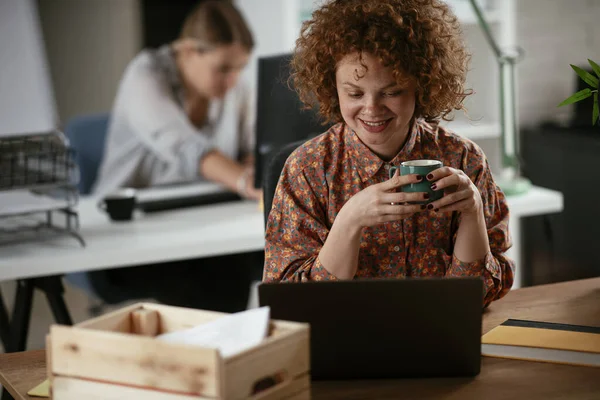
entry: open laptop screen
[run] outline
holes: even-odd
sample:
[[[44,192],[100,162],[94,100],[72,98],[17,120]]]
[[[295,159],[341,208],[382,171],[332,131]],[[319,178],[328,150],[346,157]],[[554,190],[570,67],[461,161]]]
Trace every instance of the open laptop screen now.
[[[270,306],[272,319],[308,322],[311,326],[311,375],[313,379],[346,379],[475,376],[480,372],[482,310],[484,289],[481,278],[412,278],[292,283],[272,283],[259,285],[259,301],[261,306]]]

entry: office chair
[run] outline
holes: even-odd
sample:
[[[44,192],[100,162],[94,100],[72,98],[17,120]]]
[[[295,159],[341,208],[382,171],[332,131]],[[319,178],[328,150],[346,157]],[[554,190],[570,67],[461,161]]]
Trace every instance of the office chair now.
[[[96,180],[98,171],[103,157],[104,147],[109,121],[109,113],[84,115],[73,118],[65,125],[65,133],[69,140],[71,146],[75,151],[75,160],[79,169],[80,179],[78,183],[79,193],[86,195],[91,193],[92,187]]]
[[[65,125],[65,133],[75,153],[75,158],[79,171],[80,178],[78,184],[79,194],[89,195],[96,181],[104,153],[106,138],[110,120],[110,113],[98,113],[78,116],[72,119]],[[99,270],[97,271],[72,273],[65,276],[65,280],[72,285],[81,289],[95,300],[89,311],[92,315],[102,314],[105,304],[117,304],[132,298],[118,289],[111,281],[109,271]]]
[[[109,113],[98,113],[78,116],[68,121],[65,127],[65,134],[69,140],[71,146],[75,152],[75,160],[79,170],[78,190],[80,194],[89,195],[96,180],[103,156],[110,117]],[[99,294],[92,283],[91,273],[87,272],[79,272],[65,275],[65,280],[72,285],[81,289],[96,300],[96,304],[89,309],[92,314],[100,314],[103,308],[103,296]],[[103,271],[98,271],[93,273],[93,279],[104,281],[108,279]]]
[[[286,161],[293,151],[301,145],[306,142],[306,139],[301,140],[289,143],[277,149],[272,152],[273,155],[268,158],[268,162],[263,181],[264,222],[266,227],[268,218],[272,205],[277,185],[282,171]]]
[[[272,150],[264,156],[262,164],[264,166],[262,175],[264,224],[266,228],[268,218],[272,205],[277,185],[282,171],[286,161],[292,152],[306,141],[306,139],[292,142]],[[259,279],[251,284],[249,308],[255,308],[259,306],[258,293],[258,286],[261,282]]]

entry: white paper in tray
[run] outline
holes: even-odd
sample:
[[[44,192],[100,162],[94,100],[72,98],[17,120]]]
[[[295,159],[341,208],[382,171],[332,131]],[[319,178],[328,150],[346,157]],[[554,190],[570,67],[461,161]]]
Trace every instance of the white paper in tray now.
[[[203,324],[196,327],[180,331],[171,332],[157,336],[158,340],[174,343],[190,345],[195,345],[218,349],[223,357],[229,357],[236,354],[253,347],[257,345],[267,337],[269,324],[270,312],[270,307],[261,307],[225,316],[208,323]]]

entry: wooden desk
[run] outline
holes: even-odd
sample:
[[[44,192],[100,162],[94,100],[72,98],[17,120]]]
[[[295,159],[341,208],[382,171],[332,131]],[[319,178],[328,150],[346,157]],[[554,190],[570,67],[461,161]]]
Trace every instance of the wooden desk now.
[[[15,353],[8,353],[0,355],[0,384],[12,395],[15,400],[28,399],[39,399],[39,398],[27,396],[27,392],[46,379],[46,368],[45,349],[25,352]]]
[[[562,400],[566,399],[589,400],[600,400],[600,368],[582,367],[543,363],[498,359],[483,357],[481,374],[474,378],[418,379],[374,381],[314,382],[312,393],[315,400],[351,400],[375,399],[380,400],[415,399],[480,400],[519,399]],[[508,318],[517,318],[600,326],[600,278],[520,289],[510,292],[504,299],[495,303],[483,314],[483,332],[487,332]],[[16,400],[30,399],[25,393],[45,378],[45,352],[42,350],[0,355],[0,382],[7,387]]]

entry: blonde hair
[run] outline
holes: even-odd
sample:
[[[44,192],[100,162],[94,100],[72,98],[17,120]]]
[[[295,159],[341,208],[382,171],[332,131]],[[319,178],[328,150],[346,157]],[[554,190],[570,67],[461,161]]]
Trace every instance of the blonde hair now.
[[[178,42],[194,41],[198,50],[210,50],[222,45],[239,44],[249,52],[251,52],[254,46],[254,41],[253,36],[246,22],[240,12],[230,0],[206,0],[200,2],[192,12],[185,20],[180,34]]]

